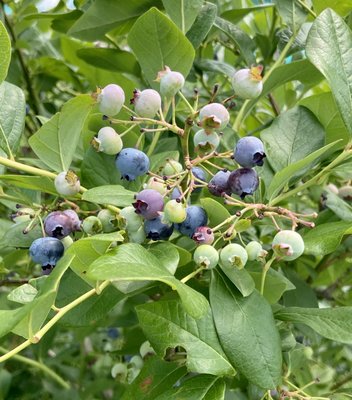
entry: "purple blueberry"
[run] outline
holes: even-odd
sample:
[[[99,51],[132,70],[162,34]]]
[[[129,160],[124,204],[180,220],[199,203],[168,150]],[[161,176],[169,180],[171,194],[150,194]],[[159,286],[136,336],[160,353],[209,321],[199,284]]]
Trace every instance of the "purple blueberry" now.
[[[164,205],[163,196],[155,190],[151,189],[144,189],[136,195],[136,200],[133,204],[136,213],[141,215],[146,219],[150,220],[155,218],[159,216],[159,212],[163,211]]]
[[[231,195],[231,190],[228,182],[231,172],[226,170],[227,171],[220,171],[215,174],[209,182],[208,184],[208,188],[209,192],[215,196],[221,197],[223,193],[228,194],[226,195]]]
[[[72,224],[72,230],[75,231],[80,231],[81,229],[81,221],[78,216],[76,212],[74,210],[68,209],[69,210],[64,210],[63,213],[64,214],[70,217]]]
[[[237,194],[242,199],[244,199],[246,195],[252,195],[258,187],[259,183],[259,179],[257,174],[255,170],[250,168],[241,168],[231,172],[228,182],[232,193]]]
[[[51,268],[55,266],[57,262],[62,256],[64,252],[64,247],[60,240],[56,238],[50,237],[46,237],[42,238],[39,238],[33,241],[31,245],[29,250],[30,256],[35,263],[41,264],[44,270],[49,269],[50,273]]]
[[[243,167],[250,168],[256,166],[263,166],[263,160],[266,156],[264,151],[264,147],[263,142],[259,139],[253,136],[248,136],[240,139],[237,143],[235,147],[234,156],[235,161]]]
[[[116,163],[116,168],[121,172],[121,177],[129,181],[132,181],[136,179],[136,177],[146,174],[148,172],[150,164],[148,156],[143,152],[139,150],[132,148],[125,148],[117,155],[115,163]]]
[[[191,237],[193,236],[197,228],[206,225],[208,219],[206,211],[202,207],[198,206],[190,206],[186,208],[187,215],[186,218],[182,223],[176,224],[176,229],[184,235]]]
[[[144,224],[144,228],[146,235],[147,238],[153,240],[153,241],[162,240],[166,240],[172,235],[174,228],[174,224],[167,223],[163,223],[162,221],[162,217],[158,216],[157,218],[150,220],[146,220]]]
[[[193,233],[192,239],[198,244],[207,244],[209,245],[213,243],[214,239],[214,234],[211,228],[210,228],[206,226],[201,226],[196,229],[194,235]]]
[[[61,239],[70,234],[73,230],[72,221],[71,217],[63,212],[59,211],[49,213],[44,222],[44,228],[45,232],[48,236],[56,238]]]

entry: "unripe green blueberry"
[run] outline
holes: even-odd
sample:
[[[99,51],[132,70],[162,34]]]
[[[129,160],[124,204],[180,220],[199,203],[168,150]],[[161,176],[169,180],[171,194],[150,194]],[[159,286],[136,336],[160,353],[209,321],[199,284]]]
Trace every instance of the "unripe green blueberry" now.
[[[247,262],[248,258],[248,257],[247,253],[245,249],[245,248],[238,244],[232,244],[234,243],[230,244],[229,244],[222,249],[220,253],[220,258],[221,262],[224,267],[235,267],[239,269],[245,268],[244,267]]]
[[[136,231],[128,231],[128,235],[130,240],[130,242],[140,244],[144,243],[146,239],[146,236],[145,231],[143,226],[142,226]]]
[[[88,217],[84,219],[82,224],[82,228],[84,232],[90,235],[93,235],[102,232],[102,224],[99,218],[95,216],[88,216]]]
[[[196,264],[200,266],[203,266],[209,269],[213,268],[217,265],[219,260],[219,256],[218,252],[214,247],[210,245],[204,244],[205,245],[201,245],[195,250],[193,258]]]
[[[101,222],[103,231],[107,233],[115,231],[117,228],[117,221],[116,214],[111,211],[112,210],[107,209],[104,209],[100,210],[97,216],[100,221]]]
[[[121,151],[123,147],[123,143],[121,138],[112,127],[104,127],[100,129],[96,138],[93,138],[92,143],[93,147],[98,151],[109,155],[113,155],[117,154]]]
[[[99,108],[100,112],[107,116],[112,117],[116,115],[121,109],[125,101],[125,95],[123,89],[119,85],[113,84],[109,84],[103,88],[98,96]]]
[[[277,233],[273,239],[272,248],[275,254],[282,260],[287,261],[291,261],[296,259],[302,255],[304,251],[304,242],[300,234],[294,231],[290,230],[284,230]]]
[[[180,72],[172,71],[166,66],[164,71],[159,72],[158,76],[158,80],[160,80],[160,92],[163,97],[170,98],[174,97],[178,91],[180,91],[184,85],[185,81],[184,76]]]
[[[200,123],[204,130],[211,133],[213,129],[224,129],[228,123],[230,118],[228,110],[220,103],[210,103],[200,109],[199,116]]]
[[[167,191],[166,183],[158,181],[156,178],[151,177],[148,181],[143,187],[145,189],[151,189],[155,190],[161,194],[164,195]]]
[[[171,176],[179,173],[183,171],[183,166],[177,161],[172,159],[168,159],[162,171],[162,174],[167,176]]]
[[[248,255],[248,259],[251,261],[264,259],[266,257],[267,253],[262,247],[262,246],[259,242],[255,241],[251,241],[246,245],[245,250],[246,250]]]
[[[113,378],[123,382],[126,380],[127,376],[127,372],[128,372],[126,364],[122,363],[118,363],[114,365],[111,370],[111,374]]]
[[[348,185],[344,186],[342,186],[342,187],[338,189],[338,196],[347,201],[351,201],[352,199],[352,186]]]
[[[137,355],[134,355],[129,362],[129,364],[133,367],[138,368],[136,369],[141,369],[143,367],[144,363],[144,362],[141,356]]]
[[[258,97],[261,93],[263,89],[263,86],[261,74],[262,70],[262,66],[257,66],[250,69],[241,69],[237,71],[234,75],[232,79],[232,85],[234,89],[236,95],[244,99],[253,99]]]
[[[176,200],[172,200],[168,201],[164,207],[164,217],[167,221],[175,223],[179,223],[183,222],[186,218],[187,214],[186,209],[182,203],[178,199]]]
[[[143,359],[148,356],[156,354],[154,349],[152,347],[149,341],[144,341],[140,347],[140,351],[139,349],[140,354]]]
[[[208,151],[210,152],[216,150],[220,143],[220,138],[216,132],[207,132],[203,129],[201,129],[195,134],[193,139],[196,150]]]
[[[132,101],[135,107],[135,111],[140,117],[147,118],[153,118],[157,113],[161,107],[161,98],[158,92],[152,89],[146,89],[142,91],[134,91],[134,98]]]
[[[55,186],[56,190],[60,195],[67,196],[72,196],[76,194],[80,191],[80,182],[76,174],[72,171],[63,171],[57,175],[54,181]]]
[[[135,208],[133,206],[129,206],[124,208],[120,211],[120,216],[124,217],[125,223],[125,228],[126,228],[128,232],[136,232],[143,224],[143,218],[140,216],[135,212]]]

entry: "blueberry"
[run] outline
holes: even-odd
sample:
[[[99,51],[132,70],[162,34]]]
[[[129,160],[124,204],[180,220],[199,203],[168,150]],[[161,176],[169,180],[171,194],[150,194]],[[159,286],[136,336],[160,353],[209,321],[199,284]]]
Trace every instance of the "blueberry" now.
[[[172,159],[168,159],[162,171],[162,174],[166,176],[170,176],[175,175],[183,171],[183,166],[177,161]]]
[[[80,182],[76,174],[72,171],[63,171],[57,175],[54,181],[55,187],[57,192],[62,195],[67,196],[72,196],[76,194],[80,191]]]
[[[149,118],[153,118],[161,107],[161,98],[158,92],[152,89],[146,89],[142,91],[134,90],[134,97],[131,101],[135,107],[135,111],[140,117]]]
[[[124,218],[125,224],[125,228],[126,228],[128,232],[135,232],[139,230],[143,223],[141,216],[136,214],[135,209],[133,206],[129,206],[124,208],[120,211],[120,215]]]
[[[185,220],[181,223],[176,225],[177,230],[184,235],[191,237],[193,236],[197,228],[206,225],[208,219],[206,211],[202,207],[193,205],[195,206],[187,206],[186,211],[187,215]]]
[[[175,199],[177,200],[171,200],[167,202],[164,208],[164,217],[167,221],[175,223],[179,223],[183,222],[186,218],[186,210],[184,206],[179,199]]]
[[[230,268],[231,267],[235,267],[239,269],[242,269],[245,265],[248,259],[248,255],[245,249],[245,248],[238,244],[233,244],[231,243],[226,246],[221,250],[220,255],[220,259],[223,266],[226,267]]]
[[[93,146],[97,151],[102,152],[109,155],[114,155],[120,152],[123,147],[123,143],[121,138],[113,128],[109,127],[104,127],[99,130],[96,138],[93,138],[92,142],[91,142]]]
[[[206,226],[201,226],[196,229],[194,235],[193,233],[192,239],[198,244],[212,244],[214,240],[214,234],[211,228]]]
[[[95,216],[88,216],[88,217],[84,219],[82,224],[82,228],[84,232],[90,235],[93,235],[102,232],[103,227],[101,222],[99,218]]]
[[[294,260],[302,255],[304,251],[304,242],[300,234],[294,231],[290,230],[285,230],[278,232],[275,236],[273,240],[272,247],[275,254],[282,260],[286,261],[290,261]]]
[[[215,267],[218,263],[219,259],[219,255],[217,250],[212,246],[207,244],[203,244],[198,247],[197,248],[194,253],[193,259],[197,265],[207,267],[205,268],[211,269]]]
[[[231,195],[231,190],[229,186],[229,183],[230,171],[218,171],[212,178],[209,182],[208,184],[208,188],[209,192],[215,196],[221,197],[223,193],[228,194],[226,195]]]
[[[265,259],[266,255],[267,255],[267,251],[264,250],[259,242],[255,241],[252,241],[247,244],[245,248],[248,255],[248,259],[251,261],[256,260],[260,261],[264,259]]]
[[[229,114],[226,108],[222,104],[218,103],[212,103],[207,105],[200,109],[199,115],[200,123],[205,131],[210,132],[214,129],[224,129],[228,123],[230,118]]]
[[[167,240],[172,234],[174,229],[174,225],[173,224],[165,223],[162,222],[162,216],[161,218],[160,216],[156,218],[151,220],[146,220],[144,224],[144,228],[146,235],[147,238],[153,240],[153,241],[162,240]]]
[[[144,185],[144,189],[152,189],[157,191],[161,194],[163,195],[166,194],[167,190],[167,188],[165,182],[161,182],[155,178],[153,177],[148,180],[147,184]]]
[[[263,158],[266,157],[264,150],[263,142],[259,139],[253,136],[248,136],[242,138],[237,142],[234,153],[234,157],[235,161],[243,167],[247,167],[250,168],[256,166],[263,166]]]
[[[172,71],[167,65],[164,70],[158,73],[158,77],[157,80],[160,80],[160,92],[163,97],[170,98],[174,97],[179,90],[181,90],[184,85],[185,81],[184,76],[180,72]]]
[[[234,89],[236,95],[244,99],[253,99],[259,96],[263,89],[262,76],[261,78],[262,66],[257,66],[250,69],[241,69],[237,71],[234,75],[232,79],[232,85]]]
[[[220,138],[216,132],[212,132],[208,133],[203,129],[200,130],[195,133],[193,140],[196,151],[211,152],[216,150],[220,143]]]
[[[151,356],[156,354],[154,349],[152,347],[149,341],[144,341],[140,347],[140,351],[139,349],[140,354],[143,359],[146,357]]]
[[[109,84],[101,90],[101,92],[98,97],[99,107],[100,112],[107,116],[112,117],[118,113],[121,109],[125,101],[125,95],[123,89],[119,85],[113,84]]]
[[[114,213],[108,209],[101,209],[97,215],[97,217],[100,221],[101,222],[103,231],[107,233],[111,232],[116,231],[117,227],[117,221],[115,213]]]
[[[258,187],[259,183],[259,179],[256,171],[250,168],[241,168],[231,172],[229,177],[228,182],[231,192],[238,195],[242,199],[244,199],[246,195],[252,195]]]
[[[75,231],[80,231],[81,229],[81,221],[78,216],[76,212],[73,210],[68,209],[63,211],[63,214],[67,215],[71,220],[72,226],[72,230]]]
[[[338,189],[338,193],[339,197],[340,197],[346,201],[352,201],[352,186],[348,185],[344,186],[343,186]]]
[[[131,243],[136,243],[141,244],[145,241],[146,237],[146,236],[143,225],[136,231],[128,231],[128,236]]]
[[[181,192],[176,186],[172,191],[170,196],[172,200],[176,200],[181,198],[182,196]]]
[[[30,256],[34,262],[42,265],[43,269],[48,268],[55,266],[57,262],[62,256],[64,252],[64,247],[60,240],[56,238],[50,237],[46,237],[42,238],[39,238],[33,241],[31,245],[29,250]]]
[[[132,181],[136,179],[136,177],[143,175],[148,172],[150,164],[149,159],[146,154],[139,150],[132,148],[125,148],[117,155],[115,163],[117,168],[120,172],[122,177],[123,178],[129,181]]]
[[[194,177],[195,184],[204,184],[204,181],[205,183],[207,179],[207,175],[205,171],[200,167],[193,167],[192,169],[192,173]],[[200,192],[202,188],[201,187],[194,189],[194,192]]]
[[[44,224],[44,228],[45,232],[48,236],[56,238],[61,239],[69,235],[73,230],[72,221],[71,217],[63,212],[59,211],[55,211],[50,213],[45,219]]]
[[[163,197],[160,193],[155,190],[151,189],[145,189],[140,192],[136,195],[136,200],[133,204],[136,213],[140,215],[149,220],[158,217],[160,212],[164,209],[164,202]]]

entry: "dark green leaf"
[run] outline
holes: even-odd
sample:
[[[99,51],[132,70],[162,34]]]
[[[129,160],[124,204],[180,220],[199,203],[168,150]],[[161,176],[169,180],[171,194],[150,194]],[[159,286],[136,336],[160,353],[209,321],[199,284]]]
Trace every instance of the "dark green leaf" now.
[[[6,29],[1,21],[0,22],[0,83],[2,83],[6,77],[7,76],[8,68],[10,63],[11,55],[11,44],[9,36]]]
[[[217,201],[213,199],[209,198],[202,198],[200,201],[202,206],[206,211],[208,215],[209,219],[209,225],[213,227],[219,224],[229,217],[231,217],[231,215],[227,209],[221,204]]]
[[[250,295],[254,291],[255,287],[255,283],[253,279],[249,273],[245,268],[240,270],[234,267],[226,267],[220,263],[220,266],[222,270],[231,281],[235,285],[242,295],[242,296],[246,297]]]
[[[202,42],[206,37],[210,30],[215,20],[217,12],[217,8],[216,5],[208,2],[205,2],[200,11],[197,17],[189,31],[188,31],[186,36],[196,50],[200,46]]]
[[[91,202],[101,204],[109,204],[117,206],[127,206],[131,205],[134,199],[134,193],[125,189],[123,186],[117,185],[105,185],[90,189],[82,194],[82,199]]]
[[[228,10],[221,14],[221,17],[235,24],[236,24],[241,21],[244,17],[250,13],[255,12],[264,11],[269,8],[273,8],[274,4],[261,4],[256,6],[232,9]]]
[[[334,193],[329,190],[325,190],[324,195],[324,205],[331,210],[343,221],[352,221],[352,206],[338,196],[338,195]]]
[[[192,25],[196,18],[200,9],[202,8],[203,0],[167,0],[162,0],[164,6],[166,11],[172,20],[178,27],[183,33],[186,33]]]
[[[47,177],[32,176],[28,175],[29,176],[23,175],[12,175],[0,175],[0,181],[6,184],[28,189],[37,190],[47,193],[58,195],[54,185],[53,180]]]
[[[37,221],[33,228],[28,233],[24,234],[23,231],[29,224],[32,221],[25,221],[25,222],[14,224],[6,231],[5,235],[1,238],[0,242],[0,246],[3,247],[28,248],[29,248],[33,241],[38,238],[43,236],[42,231],[40,227],[39,221]]]
[[[304,23],[307,16],[307,12],[294,0],[274,0],[279,13],[284,22],[288,25],[295,31],[297,31],[300,25]]]

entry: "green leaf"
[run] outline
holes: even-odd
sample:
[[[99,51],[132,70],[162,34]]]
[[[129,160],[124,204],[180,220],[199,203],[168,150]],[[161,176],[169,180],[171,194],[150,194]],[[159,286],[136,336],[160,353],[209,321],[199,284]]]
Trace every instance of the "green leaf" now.
[[[325,190],[324,193],[324,206],[325,206],[331,210],[343,221],[352,221],[352,206],[342,199],[336,194],[332,192],[329,190]]]
[[[352,233],[351,222],[330,222],[332,223],[327,223],[317,226],[306,234],[303,237],[305,245],[305,253],[314,255],[321,256],[332,253],[339,245],[344,235]]]
[[[121,400],[128,400],[132,399],[145,400],[155,400],[160,395],[161,395],[187,373],[187,369],[183,366],[180,366],[178,362],[166,362],[155,356],[149,357],[145,360],[142,370],[134,381],[128,385]]]
[[[234,24],[236,24],[241,21],[247,15],[253,12],[265,11],[266,9],[271,8],[275,5],[273,4],[261,4],[256,6],[232,9],[228,10],[221,14],[221,17],[233,23]]]
[[[150,0],[131,0],[127,2],[118,2],[107,0],[100,0],[94,2],[78,20],[73,25],[67,34],[84,40],[91,41],[104,38],[104,34],[115,28],[120,24],[126,21],[136,17],[148,10],[154,5],[159,5],[160,1]]]
[[[235,73],[236,72],[235,68],[231,66],[231,65],[224,62],[206,59],[200,59],[195,62],[195,64],[196,68],[200,69],[203,71],[208,71],[217,73],[224,74],[231,78]]]
[[[280,336],[276,327],[271,308],[265,299],[256,291],[247,297],[243,297],[233,286],[231,282],[213,269],[210,288],[210,301],[213,312],[213,317],[220,342],[231,363],[251,382],[264,389],[273,389],[281,383],[281,371],[282,365]]]
[[[5,79],[7,75],[8,70],[11,58],[11,42],[9,36],[5,27],[1,21],[0,22],[0,83],[2,83]]]
[[[19,303],[24,304],[30,303],[35,298],[38,293],[38,290],[31,285],[26,283],[12,290],[7,296],[8,300]]]
[[[254,291],[255,287],[255,283],[253,279],[249,273],[245,268],[240,270],[234,267],[229,267],[225,266],[220,263],[221,270],[225,273],[228,278],[236,287],[244,297],[248,296]]]
[[[16,186],[22,188],[41,191],[42,192],[57,195],[57,192],[54,185],[53,180],[47,177],[32,176],[28,175],[29,176],[23,175],[12,175],[0,175],[0,180],[6,184]]]
[[[90,189],[82,194],[82,199],[91,202],[101,204],[109,204],[122,207],[132,205],[134,198],[134,192],[132,192],[119,185],[105,185]]]
[[[333,10],[342,16],[345,16],[351,12],[352,6],[352,1],[350,0],[313,0],[313,6],[316,13],[320,14],[324,9],[329,8]]]
[[[200,46],[202,42],[206,37],[210,30],[215,20],[217,12],[217,5],[207,2],[205,2],[200,11],[197,17],[189,31],[187,32],[186,36],[196,50]]]
[[[331,92],[324,92],[306,98],[300,101],[300,104],[312,111],[324,127],[326,132],[326,142],[330,143],[340,139],[339,147],[343,148],[349,142],[349,134],[343,121]]]
[[[180,72],[186,77],[191,69],[195,54],[193,47],[186,37],[182,33],[165,15],[155,8],[152,8],[137,20],[128,35],[128,43],[132,49],[136,56],[148,82],[152,87],[156,88],[159,86],[155,82],[158,72],[162,70],[167,66],[176,71]]]
[[[301,25],[305,22],[307,16],[307,12],[302,8],[299,5],[295,0],[274,0],[278,11],[281,17],[286,24],[293,28],[294,32]]]
[[[267,158],[271,166],[276,172],[280,171],[284,168],[301,160],[320,148],[324,145],[325,135],[324,129],[314,115],[308,109],[301,107],[296,107],[281,114],[274,121],[271,126],[261,133],[261,137],[264,143]]]
[[[186,350],[187,354],[186,364],[189,372],[206,373],[217,375],[234,375],[233,368],[227,359],[219,343],[209,307],[203,318],[195,319],[185,312],[180,302],[176,301],[160,301],[147,304],[140,305],[136,307],[137,314],[142,328],[157,354],[164,358],[167,348],[181,346]]]
[[[306,47],[307,56],[310,60],[322,73],[326,78],[330,86],[343,120],[351,136],[352,134],[352,66],[350,60],[352,44],[352,33],[342,18],[331,9],[325,9],[315,20],[308,36]]]
[[[0,146],[5,153],[9,156],[16,154],[24,128],[26,107],[25,97],[23,92],[19,87],[4,81],[0,86]],[[0,42],[1,40],[1,32],[0,34]]]
[[[200,201],[201,204],[206,211],[208,215],[209,221],[209,225],[211,226],[215,226],[219,224],[229,217],[231,217],[231,215],[227,209],[221,204],[217,201],[213,199],[209,198],[202,198]]]
[[[178,27],[183,33],[186,33],[192,25],[196,18],[203,4],[203,0],[162,0],[164,7],[170,18]]]
[[[185,380],[181,386],[168,390],[161,395],[154,400],[167,400],[171,399],[194,400],[225,400],[225,392],[226,386],[224,381],[215,376],[202,374],[198,376],[191,377],[190,379]]]
[[[30,221],[25,221],[25,222],[14,224],[8,229],[0,241],[0,247],[29,248],[33,241],[38,238],[43,236],[42,231],[40,227],[39,221],[35,224],[34,228],[29,231],[28,233],[24,234],[23,230],[29,225]]]
[[[338,143],[338,140],[315,151],[308,155],[304,158],[291,164],[280,170],[275,174],[271,182],[269,187],[266,192],[266,195],[269,201],[272,201],[280,192],[284,188],[286,184],[289,185],[290,181],[301,171],[310,166],[321,157],[321,156]]]
[[[164,267],[173,275],[174,275],[179,264],[180,256],[176,246],[169,242],[165,242],[163,243],[156,243],[151,245],[148,249],[154,256],[158,258]]]
[[[140,76],[140,68],[135,58],[131,53],[117,49],[103,48],[85,48],[77,50],[77,56],[89,64],[94,66],[100,68],[115,72],[118,71],[125,73],[129,73],[136,76]]]
[[[205,314],[209,307],[208,303],[204,296],[176,279],[160,261],[160,260],[140,245],[131,243],[120,245],[107,254],[99,258],[89,266],[87,277],[90,279],[100,280],[135,281],[159,281],[171,286],[172,289],[177,291],[187,312],[195,318],[199,318]]]
[[[41,127],[37,133],[30,137],[29,144],[38,157],[49,167],[58,172],[65,171],[69,169],[71,163],[75,153],[85,121],[93,105],[93,98],[89,95],[80,95],[66,102],[61,112],[56,114],[46,123]]]
[[[251,38],[243,31],[235,25],[230,22],[223,19],[219,17],[216,17],[214,25],[219,29],[225,33],[235,44],[238,48],[241,54],[248,66],[255,63],[254,48],[254,44]]]
[[[342,307],[318,309],[316,308],[309,308],[292,307],[288,308],[283,308],[275,313],[275,318],[285,321],[289,321],[295,323],[303,323],[311,328],[322,336],[335,341],[350,344],[352,343],[352,307]]]

